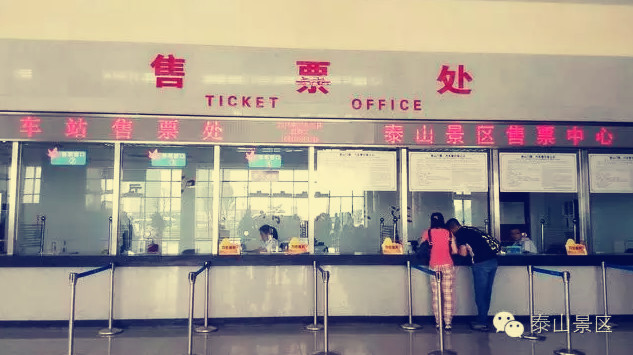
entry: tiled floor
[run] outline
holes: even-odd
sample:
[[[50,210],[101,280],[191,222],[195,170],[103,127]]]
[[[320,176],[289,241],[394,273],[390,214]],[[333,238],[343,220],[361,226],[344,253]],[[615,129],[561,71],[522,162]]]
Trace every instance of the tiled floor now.
[[[323,349],[323,331],[315,333],[303,330],[300,324],[224,325],[218,332],[207,335],[194,335],[194,355],[235,355],[310,354]],[[330,327],[330,350],[343,355],[395,355],[426,354],[439,348],[437,332],[430,326],[412,333],[401,330],[397,324],[354,323],[334,324]],[[109,339],[96,336],[97,328],[78,328],[76,334],[75,355],[175,355],[187,353],[187,338],[186,326],[163,326],[158,327],[131,327],[118,336]],[[489,333],[473,332],[465,325],[456,324],[453,332],[445,336],[446,349],[451,349],[462,355],[538,355],[553,354],[553,350],[565,347],[565,335],[561,333],[547,333],[546,341],[538,342],[511,338],[502,333]],[[0,355],[67,355],[67,328],[0,328]],[[609,334],[573,334],[573,348],[582,350],[588,355],[633,355],[633,325],[622,325]]]

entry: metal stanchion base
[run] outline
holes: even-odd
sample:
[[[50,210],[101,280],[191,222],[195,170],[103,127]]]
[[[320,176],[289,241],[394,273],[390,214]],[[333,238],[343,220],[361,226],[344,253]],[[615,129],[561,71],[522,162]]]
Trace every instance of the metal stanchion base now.
[[[422,326],[418,324],[412,323],[404,323],[406,324],[401,324],[400,327],[405,330],[412,331],[417,330],[422,328]]]
[[[115,335],[123,332],[123,330],[118,328],[105,328],[98,331],[98,335],[106,337]]]
[[[206,327],[202,326],[197,327],[193,330],[197,333],[209,333],[217,331],[218,329],[217,327],[209,325],[209,326]]]
[[[543,341],[547,338],[546,337],[541,335],[530,333],[526,333],[521,336],[522,339],[530,340]]]
[[[321,352],[314,353],[314,355],[341,355],[338,353],[330,351],[326,352],[325,351],[321,351]]]
[[[581,351],[573,349],[560,349],[554,351],[554,354],[561,355],[585,355],[585,353]]]
[[[458,354],[454,351],[445,349],[445,350],[442,351],[440,350],[433,351],[428,354],[430,355],[456,355]]]
[[[312,323],[314,324],[309,324],[304,327],[307,330],[314,331],[318,331],[323,329],[323,325],[318,323]]]

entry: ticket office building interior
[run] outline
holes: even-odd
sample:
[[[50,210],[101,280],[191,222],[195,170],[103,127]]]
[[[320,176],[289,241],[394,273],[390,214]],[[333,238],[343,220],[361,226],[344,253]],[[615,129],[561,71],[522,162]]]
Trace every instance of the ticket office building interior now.
[[[224,238],[241,242],[244,254],[261,246],[258,228],[266,223],[277,228],[282,247],[294,237],[307,241],[313,254],[381,254],[381,244],[387,236],[413,241],[428,227],[430,213],[435,211],[490,232],[507,245],[511,244],[510,229],[518,228],[533,240],[540,254],[565,254],[564,243],[570,238],[587,244],[590,254],[617,254],[633,252],[633,238],[624,227],[633,209],[633,193],[594,193],[590,191],[591,160],[606,154],[628,154],[625,150],[585,149],[435,149],[290,145],[186,145],[103,143],[5,142],[0,145],[0,195],[2,199],[1,253],[13,255],[156,255],[217,254],[219,242]],[[555,176],[573,176],[574,186],[563,186],[568,192],[553,188],[504,191],[504,180],[513,176],[502,170],[511,166],[500,162],[519,153],[548,153],[570,158],[572,163],[554,168]],[[467,153],[468,164],[456,164],[449,173],[456,188],[423,188],[418,175],[433,164],[420,165],[419,154],[430,153]],[[85,163],[70,165],[53,165],[49,152],[56,148],[60,151],[85,152]],[[150,158],[150,153],[157,150],[172,153],[172,160],[162,163]],[[469,188],[461,179],[484,182],[484,188]],[[17,177],[17,184],[12,184],[12,176]],[[18,192],[12,197],[11,186]],[[118,220],[111,215],[118,210]]]

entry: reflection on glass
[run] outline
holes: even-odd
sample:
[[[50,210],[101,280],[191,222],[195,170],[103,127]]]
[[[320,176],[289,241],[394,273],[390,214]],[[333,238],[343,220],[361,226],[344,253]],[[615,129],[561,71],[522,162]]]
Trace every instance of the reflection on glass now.
[[[113,164],[114,153],[112,145],[81,144],[25,143],[22,150],[21,176],[19,196],[18,234],[17,253],[24,255],[45,254],[80,254],[89,255],[106,254],[109,249],[110,220],[112,208]],[[85,163],[79,156],[86,157]]]
[[[344,254],[365,253],[376,254],[381,252],[381,245],[384,238],[400,239],[401,220],[394,221],[393,215],[400,218],[397,178],[398,159],[395,151],[322,149],[317,151],[315,160],[317,173],[315,197],[315,253],[339,253]]]
[[[256,251],[263,247],[258,228],[264,225],[272,226],[277,229],[280,246],[282,250],[286,248],[291,238],[298,238],[307,243],[308,197],[308,148],[264,147],[257,148],[245,147],[223,147],[221,151],[221,178],[220,239],[227,238],[241,243],[244,251]]]
[[[8,207],[8,195],[7,195],[9,179],[9,172],[11,161],[11,144],[7,143],[0,143],[0,254],[6,254],[7,229],[8,225],[7,221]]]
[[[209,254],[212,250],[213,147],[123,146],[121,194],[121,207],[119,235],[119,253],[128,255],[147,254],[172,255],[194,253]]]
[[[597,253],[633,253],[633,235],[626,233],[627,228],[622,228],[622,223],[629,220],[633,209],[633,193],[595,193],[591,195],[590,209],[593,245],[593,251]]]

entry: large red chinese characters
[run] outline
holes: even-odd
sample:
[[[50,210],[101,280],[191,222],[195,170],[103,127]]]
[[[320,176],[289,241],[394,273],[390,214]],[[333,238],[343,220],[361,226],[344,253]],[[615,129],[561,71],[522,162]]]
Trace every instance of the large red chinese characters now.
[[[78,118],[67,118],[65,125],[65,136],[68,138],[82,139],[86,138],[87,134],[87,129],[88,125],[84,118],[80,117]]]
[[[202,139],[205,141],[219,141],[223,140],[223,129],[218,121],[206,121],[203,128]]]
[[[160,140],[174,140],[178,138],[180,126],[179,124],[179,120],[175,119],[171,120],[158,120],[158,127],[157,138]]]
[[[169,87],[182,88],[185,74],[184,67],[185,59],[177,58],[172,54],[170,54],[166,57],[159,53],[152,62],[150,67],[154,68],[154,73],[156,77],[156,87],[158,88]]]
[[[317,92],[317,90],[325,94],[329,92],[325,86],[329,86],[331,82],[325,79],[328,75],[328,67],[331,62],[309,61],[296,61],[301,79],[295,82],[299,85],[298,93],[306,92],[313,94]]]
[[[387,143],[392,144],[399,144],[403,143],[404,139],[404,127],[401,125],[392,124],[383,126],[383,133],[384,139]]]
[[[448,70],[451,68],[447,65],[443,65],[440,73],[437,79],[443,86],[438,90],[438,93],[443,94],[448,91],[457,94],[470,94],[472,90],[465,87],[465,81],[471,82],[473,79],[472,75],[464,70],[464,65],[459,65],[457,71],[453,70]],[[457,79],[457,86],[455,86],[455,79]]]
[[[131,119],[121,118],[116,118],[113,122],[111,128],[112,132],[112,136],[117,140],[128,140],[132,138],[133,130],[133,122]]]
[[[32,116],[27,116],[20,119],[20,133],[24,134],[28,138],[32,138],[37,135],[43,132],[40,125],[42,120],[38,117]]]

